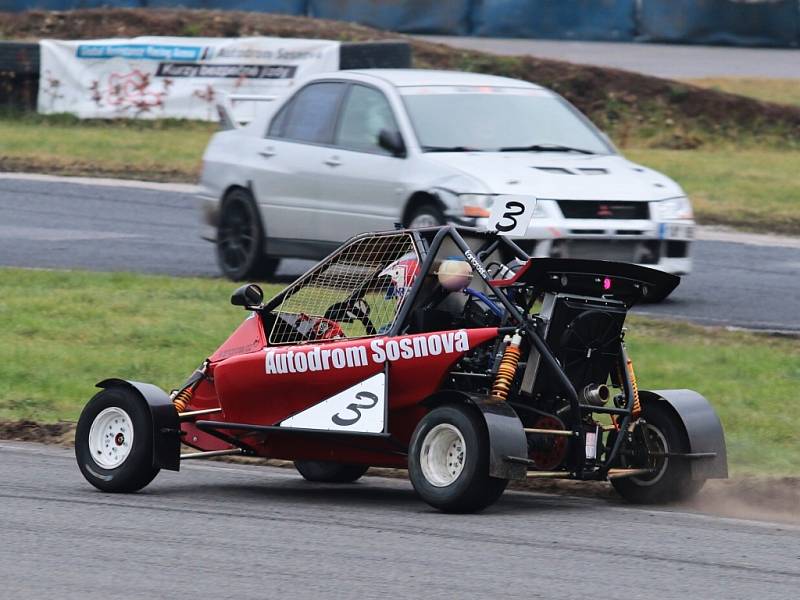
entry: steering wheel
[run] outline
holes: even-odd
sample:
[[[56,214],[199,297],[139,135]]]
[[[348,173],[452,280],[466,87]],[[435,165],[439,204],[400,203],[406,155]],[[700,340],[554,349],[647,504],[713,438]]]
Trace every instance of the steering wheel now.
[[[331,305],[326,311],[324,317],[328,319],[342,323],[348,323],[358,321],[362,323],[365,328],[367,335],[377,335],[377,330],[369,317],[371,310],[370,306],[364,298],[352,298]]]

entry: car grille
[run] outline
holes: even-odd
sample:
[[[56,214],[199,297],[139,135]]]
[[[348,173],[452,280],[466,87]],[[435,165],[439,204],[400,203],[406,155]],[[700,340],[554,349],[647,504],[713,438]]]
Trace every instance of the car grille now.
[[[661,242],[657,240],[594,240],[560,239],[553,242],[551,256],[562,258],[578,258],[599,259],[642,264],[654,264],[659,261],[661,253]]]
[[[629,201],[592,201],[563,200],[557,202],[565,218],[570,219],[649,219],[649,208],[647,202]]]

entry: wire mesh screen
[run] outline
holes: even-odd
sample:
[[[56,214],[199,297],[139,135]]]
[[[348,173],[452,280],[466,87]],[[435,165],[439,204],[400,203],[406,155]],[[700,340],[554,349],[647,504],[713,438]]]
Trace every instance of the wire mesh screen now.
[[[354,241],[304,276],[288,289],[279,308],[270,335],[270,344],[299,343],[379,335],[387,332],[393,323],[401,305],[419,270],[419,260],[412,238],[409,234],[402,233],[369,237]]]

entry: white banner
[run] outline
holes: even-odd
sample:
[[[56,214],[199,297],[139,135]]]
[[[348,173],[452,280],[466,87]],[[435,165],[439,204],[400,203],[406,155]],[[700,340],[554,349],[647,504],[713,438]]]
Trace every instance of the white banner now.
[[[217,120],[216,106],[224,94],[272,95],[281,94],[298,79],[315,73],[337,70],[339,66],[339,41],[257,37],[237,38],[137,37],[139,38],[74,41],[42,40],[38,111],[44,113],[72,113],[82,118],[186,118],[208,120]]]

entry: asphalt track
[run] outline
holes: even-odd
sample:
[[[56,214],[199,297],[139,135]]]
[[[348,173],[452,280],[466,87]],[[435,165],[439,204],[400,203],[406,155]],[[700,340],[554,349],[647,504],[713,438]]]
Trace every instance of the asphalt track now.
[[[742,77],[785,78],[800,79],[800,62],[797,49],[781,48],[748,48],[671,44],[637,44],[621,42],[603,42],[439,36],[413,36],[425,40],[447,44],[459,48],[470,49],[504,55],[529,55],[587,65],[617,68],[667,78]]]
[[[70,449],[0,441],[0,598],[175,598],[189,595],[207,598],[542,598],[709,599],[794,599],[800,586],[800,527],[702,515],[675,509],[639,509],[608,500],[509,492],[483,514],[462,516],[439,514],[417,499],[407,481],[368,477],[355,484],[338,486],[306,483],[293,470],[215,463],[186,463],[180,473],[162,472],[143,493],[111,496],[95,491],[81,477]]]
[[[127,188],[117,182],[107,185],[76,183],[72,179],[22,178],[6,175],[0,177],[0,265],[41,268],[78,268],[103,271],[116,270],[189,276],[213,277],[219,275],[211,244],[201,239],[200,211],[190,186],[131,183]],[[800,313],[797,309],[797,299],[800,295],[800,242],[791,239],[784,243],[764,237],[722,236],[718,240],[743,240],[748,243],[703,240],[694,243],[695,268],[670,298],[659,305],[647,305],[634,309],[642,314],[682,319],[704,324],[796,332],[800,332]],[[279,273],[279,280],[288,281],[311,263],[288,260]]]

